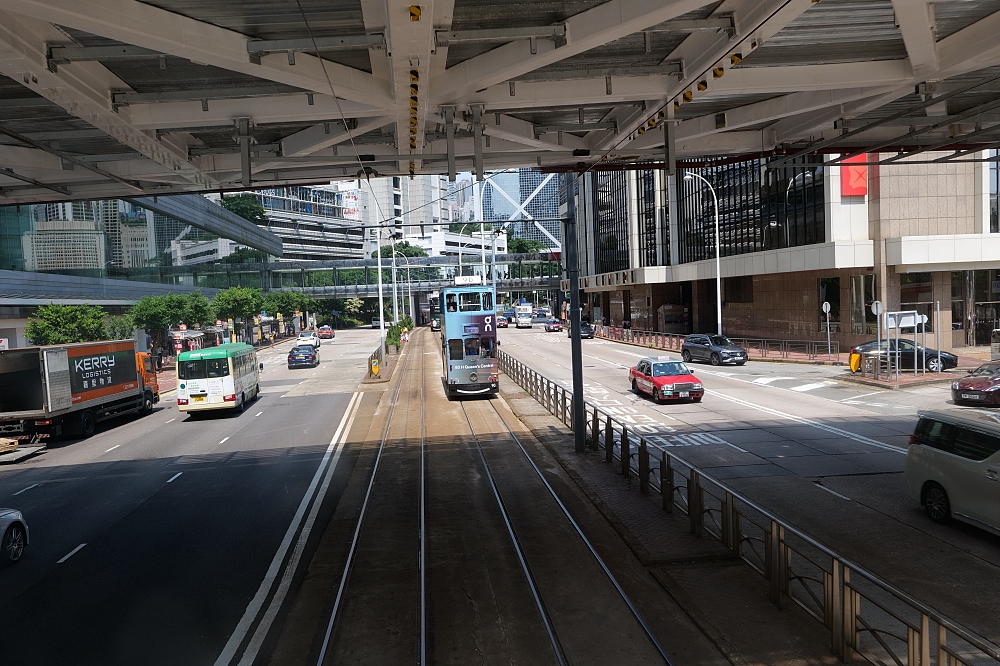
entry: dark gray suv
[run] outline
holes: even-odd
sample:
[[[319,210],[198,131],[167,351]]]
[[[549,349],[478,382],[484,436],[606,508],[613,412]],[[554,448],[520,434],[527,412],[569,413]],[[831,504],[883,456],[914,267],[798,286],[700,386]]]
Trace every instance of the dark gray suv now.
[[[733,344],[726,336],[699,334],[691,334],[686,337],[682,345],[682,357],[686,362],[697,361],[708,361],[713,365],[734,364],[740,366],[747,362],[748,356],[746,350]]]

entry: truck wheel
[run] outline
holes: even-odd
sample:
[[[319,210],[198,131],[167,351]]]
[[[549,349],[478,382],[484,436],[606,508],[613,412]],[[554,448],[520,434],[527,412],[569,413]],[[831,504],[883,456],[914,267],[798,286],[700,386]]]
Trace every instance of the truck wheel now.
[[[94,435],[96,428],[96,418],[93,412],[88,409],[81,414],[80,421],[80,433],[82,438],[88,438]]]
[[[140,411],[140,415],[150,415],[153,411],[153,395],[149,392],[145,392],[144,394],[142,407]]]

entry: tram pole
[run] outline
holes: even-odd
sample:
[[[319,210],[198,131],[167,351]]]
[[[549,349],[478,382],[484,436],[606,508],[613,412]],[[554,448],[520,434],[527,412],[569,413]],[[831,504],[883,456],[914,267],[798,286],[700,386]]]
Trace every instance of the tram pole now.
[[[575,203],[576,189],[575,175],[567,172],[565,179],[567,202],[567,216],[565,220],[564,247],[569,285],[571,346],[573,391],[573,410],[572,419],[576,453],[585,452],[585,440],[586,436],[582,355],[582,349],[580,332],[581,312],[579,293],[579,276],[580,272],[577,242],[576,209]]]

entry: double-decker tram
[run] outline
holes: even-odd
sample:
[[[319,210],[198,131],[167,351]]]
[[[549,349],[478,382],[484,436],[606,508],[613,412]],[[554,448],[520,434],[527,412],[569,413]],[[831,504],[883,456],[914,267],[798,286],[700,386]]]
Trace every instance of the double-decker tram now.
[[[489,286],[458,286],[443,288],[440,293],[442,347],[444,370],[449,400],[458,396],[492,394],[498,393],[498,379],[499,367],[497,355],[496,320],[494,289]]]

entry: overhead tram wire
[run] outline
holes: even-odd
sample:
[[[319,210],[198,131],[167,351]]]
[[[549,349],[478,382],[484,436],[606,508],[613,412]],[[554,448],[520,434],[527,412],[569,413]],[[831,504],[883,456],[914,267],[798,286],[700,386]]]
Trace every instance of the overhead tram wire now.
[[[357,524],[350,543],[350,547],[345,565],[338,586],[337,592],[317,661],[317,666],[323,665],[336,621],[341,609],[347,584],[352,570],[359,540],[367,515],[374,486],[382,459],[384,450],[395,409],[406,372],[411,359],[407,358],[406,364],[400,370],[400,374],[389,407],[379,446],[376,452],[374,465],[362,505]],[[425,645],[422,626],[421,646]],[[422,653],[421,658],[421,664],[425,663]],[[424,378],[421,373],[421,384]]]
[[[554,629],[546,607],[537,588],[536,582],[526,559],[507,510],[483,451],[480,439],[476,433],[463,401],[460,405],[477,448],[483,467],[511,539],[537,609],[538,610],[555,655],[560,666],[568,666],[568,662]]]
[[[492,399],[489,404],[535,472],[559,507],[566,518],[590,552],[615,588],[650,641],[668,666],[673,666],[673,663],[632,601],[621,586],[595,548],[549,483],[520,440],[507,423]]]

